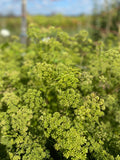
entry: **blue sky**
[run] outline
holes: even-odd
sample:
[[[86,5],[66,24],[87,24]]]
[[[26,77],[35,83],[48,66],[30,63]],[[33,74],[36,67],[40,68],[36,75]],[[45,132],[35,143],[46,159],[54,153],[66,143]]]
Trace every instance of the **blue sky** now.
[[[93,0],[58,0],[54,1],[50,0],[27,0],[27,9],[28,13],[33,14],[43,14],[47,15],[53,13],[60,13],[66,15],[75,15],[83,13],[87,13],[87,14],[92,12],[93,6]],[[21,13],[21,0],[0,0],[0,13],[5,14],[3,15],[10,13],[15,13],[16,15],[20,15]],[[99,4],[102,4],[103,0],[99,0]]]

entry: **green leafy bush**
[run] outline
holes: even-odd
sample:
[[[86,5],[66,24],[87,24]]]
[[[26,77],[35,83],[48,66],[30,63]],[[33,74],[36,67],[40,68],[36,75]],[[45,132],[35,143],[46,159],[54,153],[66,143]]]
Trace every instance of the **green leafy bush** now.
[[[120,146],[120,107],[119,103],[120,93],[119,89],[120,67],[120,54],[119,49],[116,48],[104,51],[102,44],[96,45],[92,40],[88,38],[87,32],[82,31],[73,37],[69,37],[69,35],[61,30],[53,28],[40,30],[32,25],[28,30],[29,38],[29,45],[25,48],[15,42],[13,42],[7,45],[1,45],[0,52],[0,125],[0,145],[1,151],[0,155],[2,160],[32,160],[55,159],[64,160],[68,159],[75,160],[119,160]]]

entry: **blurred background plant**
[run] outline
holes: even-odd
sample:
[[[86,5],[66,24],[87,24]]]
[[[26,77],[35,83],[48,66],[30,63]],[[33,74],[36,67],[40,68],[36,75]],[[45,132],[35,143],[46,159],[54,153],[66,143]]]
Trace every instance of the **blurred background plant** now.
[[[103,0],[101,4],[100,2],[102,1],[94,0],[89,0],[86,2],[86,11],[81,10],[83,1],[81,0],[81,5],[80,1],[75,1],[76,5],[79,5],[79,10],[76,14],[72,14],[75,9],[74,7],[66,14],[64,14],[64,12],[57,10],[59,11],[53,11],[56,9],[54,9],[48,14],[47,11],[41,14],[40,10],[40,9],[35,13],[37,14],[32,14],[32,9],[30,12],[29,7],[28,7],[27,12],[27,26],[31,23],[43,28],[43,27],[48,28],[51,26],[60,27],[65,31],[68,32],[71,36],[79,32],[80,30],[84,29],[88,30],[89,33],[92,38],[96,41],[101,39],[107,43],[115,43],[111,45],[114,45],[119,40],[120,28],[120,0]],[[20,2],[21,1],[10,0],[8,0],[3,4],[6,5],[6,14],[1,12],[0,19],[0,31],[4,29],[8,29],[11,34],[11,35],[15,35],[20,36],[21,32],[21,15],[24,18],[25,10]],[[42,8],[41,10],[44,10],[45,5],[41,6],[40,2],[47,3],[51,3],[51,7],[53,3],[53,8],[54,8],[55,4],[60,3],[65,3],[66,0],[65,1],[61,1],[61,0],[53,2],[48,0],[39,1],[27,1],[27,5],[28,5],[32,2],[32,6],[37,4],[39,8],[43,7]],[[18,4],[20,9],[21,8],[22,8],[21,13],[17,14],[16,15],[17,11],[16,12],[14,7],[9,11],[7,11],[7,7],[15,2],[17,6]],[[1,35],[0,36],[0,42],[6,41],[10,40],[11,36],[5,37]],[[87,10],[89,3],[92,4],[91,10],[88,14]],[[72,0],[67,4],[69,8],[70,4],[71,5]],[[111,39],[114,39],[114,42],[111,42]],[[33,7],[33,11],[35,7],[33,6]],[[1,4],[2,6],[2,2],[1,0]],[[25,25],[25,21],[23,25]],[[65,8],[62,9],[65,10]]]

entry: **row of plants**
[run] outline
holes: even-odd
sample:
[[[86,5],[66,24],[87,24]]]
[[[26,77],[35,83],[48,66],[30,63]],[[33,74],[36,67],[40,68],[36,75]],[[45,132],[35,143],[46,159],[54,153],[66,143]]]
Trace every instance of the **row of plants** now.
[[[79,30],[86,29],[90,33],[90,37],[94,40],[96,41],[99,40],[103,40],[106,44],[106,41],[113,41],[114,38],[114,45],[116,45],[116,41],[118,41],[119,37],[119,10],[114,9],[109,11],[110,13],[105,12],[105,11],[100,13],[96,15],[84,15],[73,17],[69,17],[71,16],[66,17],[61,15],[43,16],[38,15],[34,16],[27,15],[27,22],[28,26],[32,23],[39,27],[48,28],[51,26],[57,27],[61,27],[63,30],[64,31],[68,33],[72,36],[79,32]],[[11,35],[15,35],[20,36],[21,32],[21,18],[19,17],[0,17],[0,22],[1,20],[0,26],[0,30],[4,29],[8,29],[10,31]],[[11,37],[5,38],[0,35],[0,44],[3,40],[5,42],[10,40]],[[110,16],[108,17],[106,16],[110,14]],[[108,42],[109,45],[110,42]],[[107,20],[110,19],[109,21]]]
[[[1,44],[0,49],[0,152],[0,160],[7,160],[68,160],[120,160],[120,80],[120,49],[118,45],[114,47],[111,45],[104,45],[103,42],[95,42],[91,39],[86,31],[80,31],[79,33],[72,37],[60,29],[55,29],[54,27],[47,29],[40,29],[32,25],[28,29],[29,43],[26,48],[21,46],[17,41]]]
[[[85,25],[86,23],[86,16],[70,17],[71,16],[66,17],[62,15],[43,16],[39,15],[33,16],[28,15],[27,18],[27,22],[29,27],[29,24],[33,23],[39,26],[40,27],[44,27],[48,28],[50,26],[60,27],[64,30],[70,32],[76,32],[81,25],[81,24]],[[21,18],[19,17],[0,17],[1,24],[0,25],[0,29],[5,28],[9,29],[10,30],[12,34],[16,34],[18,35],[20,34],[21,26]]]

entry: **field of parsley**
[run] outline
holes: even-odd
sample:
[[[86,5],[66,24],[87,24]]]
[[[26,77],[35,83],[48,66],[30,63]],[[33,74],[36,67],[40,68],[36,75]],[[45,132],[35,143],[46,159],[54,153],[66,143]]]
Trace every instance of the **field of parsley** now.
[[[86,30],[77,31],[72,37],[66,32],[59,28],[53,27],[40,28],[40,25],[30,25],[28,29],[28,43],[25,48],[17,39],[12,37],[11,41],[0,43],[0,160],[120,160],[120,44],[119,37],[112,34],[109,34],[103,41],[92,38]]]

